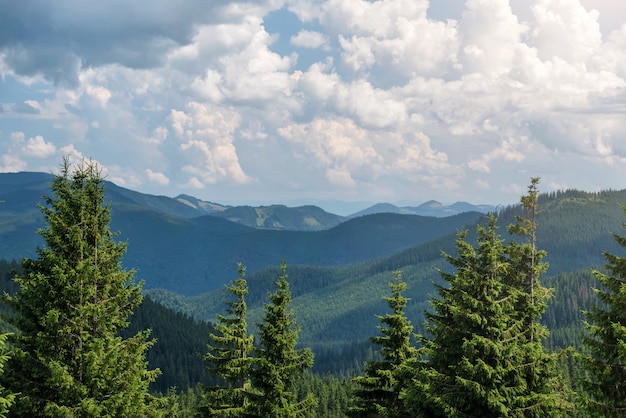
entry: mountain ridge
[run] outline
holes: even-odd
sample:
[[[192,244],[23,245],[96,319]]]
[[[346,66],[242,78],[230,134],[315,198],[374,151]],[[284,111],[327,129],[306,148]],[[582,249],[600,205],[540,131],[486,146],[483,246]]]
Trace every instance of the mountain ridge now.
[[[350,218],[378,213],[387,213],[410,214],[424,216],[443,217],[452,216],[460,213],[469,212],[477,212],[485,214],[496,210],[495,206],[484,204],[475,205],[467,202],[456,202],[450,205],[446,205],[435,200],[430,200],[416,206],[398,206],[391,203],[379,203],[347,216]]]
[[[443,233],[453,232],[481,217],[480,213],[469,212],[445,218],[423,217],[413,215],[375,214],[346,220],[332,227],[315,231],[297,231],[273,228],[255,228],[220,217],[209,215],[173,198],[143,194],[106,182],[105,197],[111,208],[111,230],[120,232],[118,239],[128,242],[128,250],[123,262],[125,267],[137,269],[136,280],[145,280],[145,288],[163,288],[189,295],[210,291],[223,285],[229,280],[232,267],[239,261],[247,263],[250,273],[278,262],[283,257],[291,263],[324,265],[328,266],[358,263],[373,258],[384,256],[432,239]],[[19,175],[0,175],[0,193],[5,201],[0,208],[0,257],[10,259],[36,256],[36,249],[43,241],[36,231],[45,225],[37,204],[42,202],[41,194],[49,194],[50,174],[23,174],[24,187],[20,186]],[[305,207],[303,213],[276,205],[272,210],[286,210],[287,214],[282,216],[283,222],[316,224],[318,217],[324,224],[326,213],[322,209]],[[258,214],[255,208],[245,208],[250,212]],[[290,221],[290,216],[297,220]]]

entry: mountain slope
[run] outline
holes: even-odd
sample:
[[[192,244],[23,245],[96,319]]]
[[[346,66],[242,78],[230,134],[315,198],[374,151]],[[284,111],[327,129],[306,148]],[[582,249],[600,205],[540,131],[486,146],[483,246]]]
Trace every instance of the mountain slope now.
[[[315,232],[255,229],[214,216],[207,215],[190,218],[195,208],[177,200],[159,196],[144,195],[107,183],[105,187],[106,199],[110,202],[112,214],[111,229],[120,232],[118,239],[128,241],[128,251],[124,261],[125,267],[137,269],[136,279],[145,281],[145,288],[163,288],[189,295],[210,291],[221,286],[230,279],[233,266],[240,261],[247,263],[250,273],[278,263],[284,257],[292,264],[314,264],[328,266],[359,263],[368,259],[387,255],[451,232],[476,221],[482,214],[467,213],[447,218],[431,218],[408,215],[379,214],[355,219],[342,223],[333,228]],[[48,185],[52,176],[38,173],[19,173],[14,175],[0,174],[4,202],[0,207],[0,257],[9,259],[36,256],[36,246],[43,244],[36,232],[37,228],[44,227],[43,219],[36,203],[42,201],[41,194],[49,194]],[[303,212],[289,211],[284,207],[279,210],[292,213],[281,217],[303,219],[309,208]]]
[[[451,233],[391,255],[351,266],[333,267],[288,265],[287,271],[293,294],[293,307],[300,326],[302,343],[319,349],[340,346],[355,341],[361,341],[376,333],[377,322],[375,315],[387,312],[387,307],[381,297],[388,294],[387,283],[393,279],[393,271],[401,270],[408,285],[406,296],[410,298],[406,312],[418,331],[422,331],[424,309],[428,309],[428,297],[435,292],[432,283],[439,281],[438,269],[449,269],[440,252],[455,253],[455,234]],[[626,191],[593,193],[568,191],[539,196],[541,212],[538,217],[538,247],[548,251],[546,259],[551,265],[543,278],[544,282],[555,288],[555,296],[546,313],[553,335],[550,344],[561,345],[575,341],[580,327],[580,310],[586,307],[593,296],[590,269],[604,264],[602,251],[621,254],[610,233],[623,231],[624,214],[620,206],[626,199]],[[227,296],[222,288],[209,293],[189,298],[162,291],[150,292],[155,300],[200,319],[212,319],[224,309],[223,302]],[[260,318],[261,309],[272,282],[279,274],[277,267],[271,267],[249,275],[249,313],[252,323]],[[515,206],[506,208],[500,213],[499,232],[505,240],[511,239],[505,227],[512,223],[520,208]],[[475,239],[475,227],[471,226],[467,239],[472,243]],[[234,277],[236,272],[233,267],[230,276]]]
[[[357,212],[349,216],[351,218],[366,215],[381,213],[414,214],[414,215],[438,217],[447,217],[466,212],[473,212],[486,213],[495,211],[496,207],[489,205],[475,205],[465,202],[457,202],[451,205],[446,205],[437,201],[431,200],[416,206],[405,206],[401,207],[388,203],[379,203]]]
[[[213,213],[213,216],[221,217],[231,221],[255,228],[300,231],[318,231],[328,229],[337,225],[346,220],[344,217],[328,213],[320,208],[315,206],[301,206],[292,208],[282,205],[259,206],[258,207],[246,206],[241,206],[225,208],[224,210]]]

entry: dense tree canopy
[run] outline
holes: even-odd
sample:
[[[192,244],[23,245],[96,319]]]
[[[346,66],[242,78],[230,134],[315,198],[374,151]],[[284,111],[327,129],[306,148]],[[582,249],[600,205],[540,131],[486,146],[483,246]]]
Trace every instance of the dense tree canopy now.
[[[392,297],[386,296],[384,298],[392,312],[377,318],[383,324],[379,326],[380,335],[371,338],[371,341],[379,347],[380,360],[374,360],[366,362],[364,373],[354,379],[357,387],[354,392],[355,398],[354,404],[349,411],[349,416],[362,417],[410,417],[399,395],[406,384],[406,366],[417,357],[417,351],[411,344],[413,327],[403,312],[409,299],[403,296],[406,284],[402,279],[400,271],[395,271],[395,281],[389,284],[392,293]]]
[[[306,348],[296,349],[299,328],[296,327],[294,315],[289,306],[291,295],[287,278],[285,261],[283,259],[280,277],[274,282],[275,292],[269,294],[269,303],[265,304],[264,315],[258,326],[259,330],[259,346],[256,351],[257,363],[252,375],[252,386],[258,393],[253,397],[253,401],[250,409],[253,416],[260,417],[293,418],[307,415],[313,410],[318,401],[311,395],[307,396],[302,400],[296,400],[295,382],[305,371],[312,367],[313,361],[313,355],[310,349]]]
[[[606,264],[606,272],[594,271],[595,276],[600,285],[596,290],[601,304],[594,305],[586,314],[588,322],[586,326],[588,332],[583,337],[583,345],[586,349],[586,354],[580,356],[582,363],[588,374],[582,382],[583,394],[580,399],[585,408],[591,415],[609,417],[626,416],[626,257],[605,252]],[[626,249],[626,237],[614,234],[615,241],[622,247]]]
[[[440,272],[449,286],[436,286],[440,298],[432,300],[433,312],[426,312],[428,336],[421,337],[424,347],[420,350],[424,360],[415,367],[415,379],[404,395],[408,405],[417,416],[471,416],[494,417],[521,416],[561,416],[571,409],[558,378],[555,355],[546,353],[542,344],[547,335],[547,329],[539,323],[550,293],[538,280],[547,267],[541,260],[545,253],[536,248],[537,185],[539,179],[532,179],[528,195],[522,197],[521,201],[524,212],[508,230],[521,238],[506,245],[497,233],[496,216],[489,216],[487,227],[479,226],[476,248],[466,241],[467,231],[462,231],[457,238],[457,256],[445,255],[454,269],[452,273]]]
[[[247,311],[245,296],[248,291],[245,275],[245,266],[239,262],[238,268],[239,278],[234,280],[227,288],[231,294],[235,296],[235,300],[227,302],[227,315],[218,315],[218,321],[215,327],[215,332],[210,335],[210,342],[205,359],[214,375],[221,378],[227,386],[212,386],[205,389],[204,400],[200,411],[203,416],[212,417],[233,417],[244,416],[249,405],[248,399],[251,388],[250,383],[250,374],[255,360],[251,355],[253,348],[253,336],[248,334],[246,317]]]
[[[517,289],[507,286],[504,279],[510,270],[510,263],[504,256],[504,246],[496,231],[495,217],[491,217],[487,227],[478,226],[477,249],[465,241],[466,231],[460,232],[457,242],[458,256],[446,255],[446,259],[456,269],[454,273],[441,273],[449,286],[437,286],[440,298],[432,300],[433,312],[427,312],[428,323],[427,330],[432,337],[421,337],[424,346],[420,353],[426,360],[416,367],[414,385],[406,392],[407,405],[416,416],[462,416],[501,417],[523,415],[520,410],[516,412],[517,397],[526,390],[524,382],[520,375],[523,335],[523,323],[515,315],[515,305],[521,294]]]
[[[51,187],[54,197],[45,197],[45,205],[40,206],[48,225],[41,233],[47,245],[38,249],[38,258],[23,260],[23,273],[15,279],[20,290],[6,300],[15,312],[8,321],[20,331],[9,338],[15,352],[8,362],[2,379],[11,390],[20,393],[11,412],[11,416],[98,417],[140,417],[160,414],[155,401],[148,393],[148,385],[158,374],[157,370],[147,371],[145,353],[152,343],[147,341],[148,333],[143,332],[124,340],[116,334],[128,325],[127,318],[141,301],[140,285],[132,283],[133,272],[122,269],[120,260],[126,249],[125,243],[115,241],[109,227],[109,208],[104,203],[103,179],[96,164],[88,161],[72,168],[65,159],[60,174],[55,177]]]

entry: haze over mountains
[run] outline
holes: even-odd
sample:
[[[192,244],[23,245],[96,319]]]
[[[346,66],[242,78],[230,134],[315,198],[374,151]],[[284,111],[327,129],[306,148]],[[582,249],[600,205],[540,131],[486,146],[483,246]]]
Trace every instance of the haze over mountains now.
[[[456,231],[466,225],[473,223],[483,215],[477,211],[462,212],[454,208],[430,203],[425,207],[399,208],[391,205],[375,206],[364,212],[345,217],[329,213],[315,206],[288,207],[281,205],[258,207],[245,206],[233,207],[199,200],[190,196],[169,197],[148,195],[107,183],[104,189],[112,210],[112,231],[120,231],[119,239],[128,241],[128,251],[124,261],[127,268],[137,269],[137,278],[145,281],[145,289],[162,288],[188,295],[210,291],[229,281],[237,262],[244,262],[251,272],[279,263],[283,257],[291,264],[331,266],[352,264],[392,254]],[[35,256],[36,247],[43,242],[35,230],[45,225],[37,204],[42,202],[41,196],[49,193],[50,173],[0,173],[0,192],[4,201],[0,213],[0,254],[9,260]],[[438,216],[415,216],[421,210]],[[466,204],[465,209],[487,209]]]

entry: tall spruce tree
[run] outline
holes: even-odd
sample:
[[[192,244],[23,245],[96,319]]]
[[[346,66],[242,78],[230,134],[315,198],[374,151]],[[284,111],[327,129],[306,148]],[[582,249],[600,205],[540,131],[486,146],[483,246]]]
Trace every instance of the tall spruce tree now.
[[[313,366],[313,354],[309,348],[296,349],[299,328],[295,324],[294,313],[288,308],[291,298],[286,271],[286,263],[283,259],[281,266],[281,274],[274,284],[276,291],[269,294],[269,303],[265,304],[262,321],[258,325],[260,346],[256,350],[257,363],[252,375],[252,386],[257,393],[252,397],[249,410],[251,416],[262,418],[268,417],[279,418],[290,418],[307,416],[313,412],[318,401],[310,394],[300,401],[296,400],[294,383],[302,374],[306,370]]]
[[[448,283],[447,287],[436,285],[440,298],[430,299],[434,312],[426,312],[428,337],[421,336],[423,346],[419,353],[425,359],[414,368],[414,381],[408,386],[403,395],[407,407],[414,416],[433,417],[454,417],[458,416],[497,417],[524,416],[525,412],[517,407],[517,396],[525,390],[525,383],[519,376],[521,364],[523,335],[521,322],[514,313],[516,302],[520,296],[519,291],[506,285],[504,279],[512,266],[504,254],[505,247],[496,230],[496,217],[491,215],[487,227],[478,226],[477,248],[465,241],[467,231],[461,231],[456,241],[458,256],[444,255],[454,269],[452,273],[440,272],[443,279]]]
[[[0,387],[0,418],[6,417],[10,407],[12,406],[15,400],[15,394],[3,387]],[[9,358],[10,354],[10,350],[8,349],[6,340],[9,334],[7,333],[2,333],[0,336],[0,374],[1,376],[4,370],[5,364]],[[0,203],[3,203],[4,201],[0,199]]]
[[[3,387],[0,387],[0,418],[6,417],[15,401],[16,395],[10,391]],[[6,363],[10,357],[10,351],[7,346],[7,337],[11,334],[5,333],[0,334],[0,374],[4,373],[4,368]]]
[[[542,342],[548,337],[548,330],[540,321],[552,294],[551,290],[543,286],[539,280],[542,274],[546,272],[548,265],[543,260],[547,253],[537,248],[537,218],[540,213],[538,202],[539,191],[538,186],[540,179],[534,176],[528,187],[528,193],[520,198],[523,215],[516,217],[516,222],[508,227],[509,232],[519,240],[509,242],[506,252],[512,265],[505,279],[507,284],[519,290],[519,295],[515,307],[515,315],[523,324],[523,359],[520,374],[526,385],[526,390],[517,397],[517,407],[525,411],[526,416],[559,416],[572,409],[572,405],[566,401],[567,396],[566,389],[561,382],[556,363],[558,354],[546,352]]]
[[[159,415],[156,400],[148,394],[148,386],[158,375],[158,370],[147,371],[145,351],[152,345],[145,331],[127,339],[118,338],[117,333],[128,325],[127,318],[141,301],[140,286],[132,282],[134,272],[123,270],[120,261],[126,249],[126,243],[115,241],[109,228],[110,210],[104,203],[104,182],[97,164],[84,161],[73,168],[65,157],[59,175],[55,176],[51,186],[54,197],[46,197],[41,209],[47,223],[46,229],[39,231],[45,240],[45,246],[37,250],[39,258],[23,260],[23,274],[14,279],[20,288],[15,296],[5,298],[15,312],[8,321],[20,331],[9,337],[16,354],[7,362],[2,380],[13,391],[19,394],[10,416],[22,417],[139,417]]]
[[[580,382],[583,391],[580,397],[581,404],[590,416],[607,417],[626,417],[626,258],[605,251],[606,267],[606,272],[595,270],[594,274],[601,286],[595,291],[603,305],[592,306],[585,314],[588,320],[586,324],[587,334],[583,335],[583,342],[584,354],[579,354],[579,358],[588,375]],[[626,237],[613,233],[614,239],[622,248],[626,248]]]
[[[235,296],[235,300],[227,302],[227,315],[218,315],[218,322],[215,326],[215,332],[210,335],[211,342],[208,347],[208,352],[204,358],[209,364],[209,370],[216,376],[221,377],[227,386],[217,386],[205,388],[200,416],[215,417],[245,417],[250,389],[250,374],[255,359],[251,355],[253,348],[253,336],[248,334],[247,327],[247,309],[245,297],[249,291],[245,277],[245,266],[239,262],[238,267],[239,278],[234,280],[226,289]]]
[[[379,352],[381,360],[366,362],[363,374],[352,380],[359,386],[354,392],[355,399],[352,406],[347,412],[349,416],[360,417],[411,417],[400,397],[400,393],[406,385],[406,366],[417,356],[417,349],[411,345],[411,339],[413,327],[404,312],[409,298],[402,296],[407,286],[402,279],[401,272],[396,270],[394,282],[388,283],[393,295],[383,297],[393,313],[377,317],[382,324],[378,328],[381,334],[369,339],[380,347]]]

